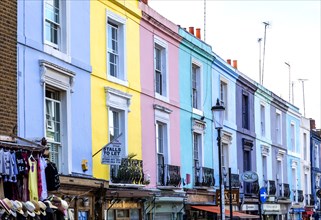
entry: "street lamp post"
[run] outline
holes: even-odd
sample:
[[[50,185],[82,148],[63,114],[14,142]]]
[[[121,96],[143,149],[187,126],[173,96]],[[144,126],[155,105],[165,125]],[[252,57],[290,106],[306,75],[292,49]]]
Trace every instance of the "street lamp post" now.
[[[222,171],[221,151],[221,129],[223,128],[224,114],[225,109],[224,106],[220,105],[220,102],[218,98],[216,104],[216,105],[211,108],[211,109],[213,113],[213,117],[215,129],[218,131],[217,142],[218,147],[219,171],[219,179],[220,199],[220,212],[221,220],[225,220],[225,210],[224,193],[224,189]]]

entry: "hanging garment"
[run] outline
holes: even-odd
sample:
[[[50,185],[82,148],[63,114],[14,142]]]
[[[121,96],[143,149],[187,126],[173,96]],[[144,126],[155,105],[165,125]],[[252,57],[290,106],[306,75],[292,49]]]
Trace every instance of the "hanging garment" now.
[[[29,199],[29,188],[28,181],[29,183],[28,176],[29,178],[28,174],[29,172],[28,157],[28,153],[26,152],[22,152],[21,154],[23,159],[26,163],[25,173],[26,174],[22,175],[23,183],[22,193],[23,191],[22,197],[22,201],[28,201]]]
[[[47,191],[53,191],[59,189],[60,185],[60,183],[58,171],[56,166],[55,163],[49,162],[48,161],[47,166],[45,169],[46,180],[47,186]]]
[[[11,163],[12,167],[11,172],[9,177],[9,181],[12,182],[16,183],[17,182],[17,178],[18,170],[16,160],[16,156],[15,152],[12,152],[11,155]]]
[[[45,170],[47,166],[47,163],[44,157],[40,157],[39,162],[41,177],[41,183],[40,183],[42,186],[42,191],[40,196],[40,200],[43,200],[47,198],[48,196],[47,188],[46,177]]]
[[[13,162],[11,154],[9,151],[4,151],[3,154],[3,172],[2,174],[4,178],[4,182],[10,181],[10,177],[12,173],[13,175]]]
[[[37,161],[33,158],[32,154],[28,159],[29,169],[28,186],[29,192],[29,196],[30,200],[33,200],[38,201],[38,190],[37,169]]]
[[[43,191],[42,186],[41,171],[40,162],[40,158],[38,155],[36,159],[37,161],[37,172],[38,188],[38,197],[39,199],[41,197],[42,189]]]
[[[27,162],[24,157],[23,154],[27,154],[26,153],[21,151],[17,151],[16,154],[16,162],[18,171],[18,175],[27,175],[28,173],[28,171],[27,166],[28,166]]]
[[[2,176],[3,172],[3,165],[4,167],[3,162],[3,156],[4,150],[2,149],[0,149],[0,173]]]

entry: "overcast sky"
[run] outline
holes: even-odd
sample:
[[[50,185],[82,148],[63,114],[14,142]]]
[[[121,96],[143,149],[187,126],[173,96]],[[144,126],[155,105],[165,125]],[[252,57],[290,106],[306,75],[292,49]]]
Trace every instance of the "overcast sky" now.
[[[321,1],[315,0],[308,0],[302,1],[296,0],[278,1],[274,0],[264,1],[258,1],[206,0],[206,42],[212,46],[214,52],[224,59],[238,60],[238,68],[242,73],[259,82],[259,47],[258,38],[262,38],[261,45],[261,52],[263,52],[264,26],[263,22],[271,23],[266,30],[265,62],[264,66],[263,85],[289,102],[289,69],[285,62],[289,63],[291,67],[291,85],[293,80],[294,105],[300,108],[300,112],[304,115],[302,83],[297,79],[308,79],[304,82],[305,104],[306,118],[315,118],[318,129],[321,125],[321,103],[320,50]],[[204,40],[204,0],[149,0],[149,5],[163,16],[182,27],[198,27],[202,29],[202,36]]]

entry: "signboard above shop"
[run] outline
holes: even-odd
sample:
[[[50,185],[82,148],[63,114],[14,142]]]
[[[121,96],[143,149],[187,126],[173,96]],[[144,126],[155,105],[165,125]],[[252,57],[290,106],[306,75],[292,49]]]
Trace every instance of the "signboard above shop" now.
[[[258,181],[258,176],[256,172],[250,171],[246,171],[244,172],[240,175],[241,181],[247,182],[250,183]]]

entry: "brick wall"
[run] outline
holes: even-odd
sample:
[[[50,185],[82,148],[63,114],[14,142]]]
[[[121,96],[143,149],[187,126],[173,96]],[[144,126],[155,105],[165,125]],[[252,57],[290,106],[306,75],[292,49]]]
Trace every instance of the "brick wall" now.
[[[17,0],[0,0],[0,135],[10,135],[13,129],[17,123],[17,48]]]

